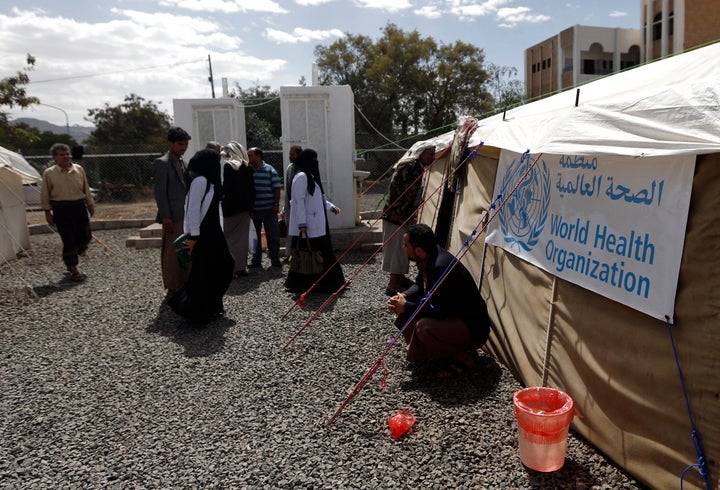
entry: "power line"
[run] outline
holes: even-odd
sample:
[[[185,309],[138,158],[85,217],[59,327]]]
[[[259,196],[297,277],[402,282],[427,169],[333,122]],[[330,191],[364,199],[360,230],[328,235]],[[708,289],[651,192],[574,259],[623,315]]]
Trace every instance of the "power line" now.
[[[241,99],[239,99],[242,103],[243,101],[244,108],[253,108],[262,106],[268,104],[277,100],[281,98],[278,96],[260,103],[252,105],[245,105],[245,101]],[[247,101],[254,100],[263,100],[261,99],[247,99]]]
[[[35,81],[31,80],[29,84],[47,83],[51,82],[82,79],[117,74],[132,72],[162,68],[168,68],[188,64],[190,64],[207,61],[203,59],[204,60],[199,60],[180,62],[170,64],[141,67],[133,69],[126,69],[109,72],[79,75],[75,76]]]

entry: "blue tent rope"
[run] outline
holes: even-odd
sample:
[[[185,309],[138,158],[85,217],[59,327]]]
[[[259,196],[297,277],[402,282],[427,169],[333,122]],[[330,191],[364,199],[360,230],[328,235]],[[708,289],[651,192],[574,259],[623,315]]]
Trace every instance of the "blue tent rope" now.
[[[691,427],[691,435],[698,459],[698,463],[690,465],[683,470],[680,477],[680,489],[682,490],[683,486],[683,481],[686,474],[691,468],[697,468],[699,473],[705,481],[706,486],[706,490],[711,490],[711,487],[704,453],[700,439],[699,433],[696,428],[682,370],[673,334],[669,316],[666,316],[666,323],[676,364],[678,368],[679,377],[687,409]]]

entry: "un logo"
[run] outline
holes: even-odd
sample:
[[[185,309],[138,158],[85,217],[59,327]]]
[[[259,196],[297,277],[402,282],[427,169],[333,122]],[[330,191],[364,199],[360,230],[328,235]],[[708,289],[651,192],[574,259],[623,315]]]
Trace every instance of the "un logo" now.
[[[543,159],[539,165],[535,164],[529,172],[528,168],[533,164],[529,156],[513,162],[507,169],[503,181],[503,193],[512,193],[498,213],[502,233],[505,240],[512,247],[518,247],[527,252],[534,247],[543,231],[548,213],[551,186],[549,169]]]

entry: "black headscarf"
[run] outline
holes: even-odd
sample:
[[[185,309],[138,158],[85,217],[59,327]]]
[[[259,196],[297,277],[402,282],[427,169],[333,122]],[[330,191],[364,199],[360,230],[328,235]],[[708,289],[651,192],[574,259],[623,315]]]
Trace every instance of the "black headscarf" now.
[[[321,182],[319,170],[319,164],[317,158],[317,151],[310,149],[303,149],[299,155],[294,165],[296,173],[302,172],[306,174],[307,178],[307,190],[310,195],[314,194],[316,184],[320,189],[321,193],[324,193]]]
[[[210,184],[214,186],[214,191],[221,200],[222,198],[220,153],[214,149],[206,149],[198,150],[190,160],[188,165],[187,172],[188,188],[191,181],[198,176],[202,176],[206,178]]]

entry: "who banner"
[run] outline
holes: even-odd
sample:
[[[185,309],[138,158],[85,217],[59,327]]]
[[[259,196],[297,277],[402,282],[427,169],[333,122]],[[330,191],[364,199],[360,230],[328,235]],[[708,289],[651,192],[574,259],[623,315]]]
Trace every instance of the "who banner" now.
[[[502,151],[498,165],[494,195],[501,195],[504,203],[489,226],[486,242],[497,246],[557,276],[661,320],[673,321],[675,297],[684,241],[695,163],[695,155],[640,158],[616,156],[529,155],[524,158],[518,153]]]

